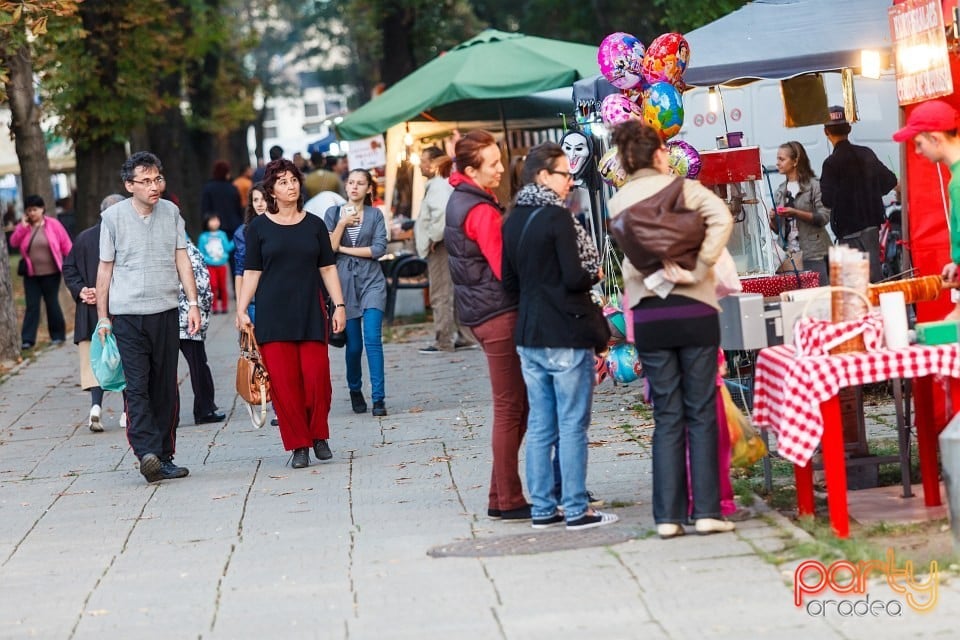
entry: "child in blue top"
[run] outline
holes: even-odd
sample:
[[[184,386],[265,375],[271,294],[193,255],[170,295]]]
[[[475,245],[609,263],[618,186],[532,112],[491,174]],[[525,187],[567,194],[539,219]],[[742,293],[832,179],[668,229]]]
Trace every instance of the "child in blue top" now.
[[[213,305],[213,313],[223,314],[227,313],[228,303],[227,264],[234,245],[225,232],[220,229],[220,220],[218,214],[212,213],[205,215],[204,222],[205,231],[200,234],[197,245],[210,274],[211,287],[214,296]]]

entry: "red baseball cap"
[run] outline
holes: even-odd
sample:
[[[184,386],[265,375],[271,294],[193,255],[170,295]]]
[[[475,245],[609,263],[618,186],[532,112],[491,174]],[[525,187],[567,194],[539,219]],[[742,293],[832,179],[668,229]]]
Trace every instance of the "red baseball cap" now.
[[[913,139],[918,133],[958,130],[958,113],[954,107],[941,100],[932,100],[920,104],[911,111],[907,119],[906,126],[893,133],[893,141],[902,142]]]

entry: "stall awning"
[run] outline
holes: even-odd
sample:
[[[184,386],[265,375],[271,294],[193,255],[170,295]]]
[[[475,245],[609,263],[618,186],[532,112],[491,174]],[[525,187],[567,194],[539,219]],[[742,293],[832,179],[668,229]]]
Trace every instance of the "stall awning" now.
[[[341,139],[352,140],[378,134],[398,123],[416,120],[496,120],[537,116],[554,107],[532,98],[531,94],[571,86],[576,80],[597,74],[596,46],[579,44],[492,30],[487,30],[426,64],[344,119],[336,128]],[[568,102],[566,111],[572,111],[572,102]]]
[[[690,86],[707,86],[719,84],[739,84],[758,79],[783,79],[810,72],[827,71],[860,66],[860,51],[864,49],[890,51],[892,46],[887,11],[891,3],[882,0],[753,0],[740,9],[686,34],[691,49],[691,59],[683,79]]]

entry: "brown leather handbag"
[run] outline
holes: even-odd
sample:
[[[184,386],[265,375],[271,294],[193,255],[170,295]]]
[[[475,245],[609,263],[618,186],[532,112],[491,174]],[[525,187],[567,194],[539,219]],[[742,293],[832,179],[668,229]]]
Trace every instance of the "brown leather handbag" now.
[[[252,327],[245,327],[241,329],[240,340],[240,356],[237,362],[236,390],[245,402],[254,428],[261,428],[266,422],[267,411],[266,404],[271,401],[269,375],[263,363],[261,354]]]
[[[663,259],[672,260],[684,269],[693,270],[696,266],[699,251],[705,237],[706,228],[700,213],[685,206],[683,196],[684,179],[677,177],[663,189],[655,194],[628,207],[608,223],[609,232],[634,267],[646,276],[662,268]]]

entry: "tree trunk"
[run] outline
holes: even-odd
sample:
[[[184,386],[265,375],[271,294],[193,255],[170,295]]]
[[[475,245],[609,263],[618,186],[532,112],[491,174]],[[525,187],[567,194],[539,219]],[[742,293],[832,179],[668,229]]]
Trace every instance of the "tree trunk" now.
[[[37,194],[43,198],[51,215],[55,213],[55,202],[50,176],[49,163],[43,133],[40,126],[41,112],[35,101],[32,58],[28,45],[24,44],[14,53],[2,61],[8,70],[8,80],[5,85],[11,113],[11,130],[15,138],[15,146],[21,173],[22,196]],[[0,289],[3,295],[0,299],[0,360],[15,360],[20,357],[18,324],[6,246],[4,241],[0,254]]]
[[[203,182],[209,173],[209,167],[203,167],[193,151],[190,131],[181,111],[178,107],[172,107],[165,110],[146,127],[149,150],[157,155],[163,164],[166,180],[166,197],[175,198],[178,202],[189,233],[195,237],[201,223],[200,204],[200,192]],[[177,73],[159,80],[157,92],[160,96],[181,95],[181,80]]]
[[[97,146],[76,149],[76,173],[77,185],[76,208],[78,215],[78,228],[87,228],[95,224],[100,212],[100,204],[105,197],[116,192],[124,196],[129,196],[119,178],[121,166],[126,159],[125,145],[114,142],[103,141]]]
[[[228,151],[226,156],[231,164],[234,179],[239,176],[244,166],[250,164],[250,157],[249,148],[247,142],[247,135],[251,123],[247,123],[235,131],[230,132],[227,136],[227,145]]]
[[[43,133],[40,124],[42,114],[40,108],[35,102],[33,83],[34,77],[32,59],[29,47],[25,44],[4,61],[9,70],[9,80],[5,85],[11,112],[11,127],[15,140],[15,147],[20,166],[23,191],[23,196],[34,194],[40,195],[45,201],[48,213],[55,214],[55,201],[50,176],[49,163]]]
[[[417,67],[411,39],[411,34],[415,22],[411,11],[405,8],[401,3],[389,2],[385,8],[381,23],[381,31],[383,35],[383,53],[380,64],[380,79],[389,88],[414,71]]]
[[[11,271],[8,267],[9,259],[6,242],[0,242],[0,299],[3,303],[0,303],[0,362],[7,361],[17,361],[20,357],[20,337],[16,310],[13,293]]]

